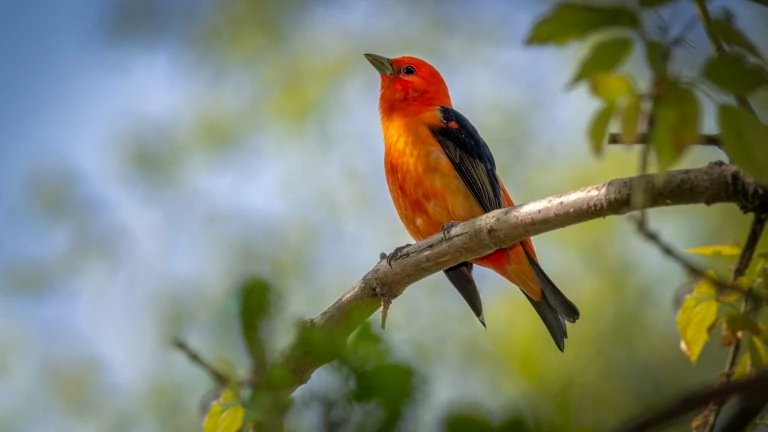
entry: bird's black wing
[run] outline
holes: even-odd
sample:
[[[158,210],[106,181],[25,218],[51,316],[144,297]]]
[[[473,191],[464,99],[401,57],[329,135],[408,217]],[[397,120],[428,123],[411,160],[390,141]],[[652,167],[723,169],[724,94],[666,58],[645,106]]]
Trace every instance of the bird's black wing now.
[[[468,119],[451,107],[440,107],[443,123],[431,128],[431,132],[439,143],[463,181],[485,213],[502,207],[501,192],[496,173],[495,162],[488,146]]]

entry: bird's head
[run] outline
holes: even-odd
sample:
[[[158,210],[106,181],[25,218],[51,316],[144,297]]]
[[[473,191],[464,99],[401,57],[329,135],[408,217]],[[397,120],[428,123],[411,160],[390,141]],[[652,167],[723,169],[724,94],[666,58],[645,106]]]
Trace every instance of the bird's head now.
[[[426,61],[413,57],[404,56],[390,59],[376,54],[364,54],[366,58],[380,74],[381,78],[379,108],[383,115],[408,112],[435,106],[452,106],[448,90],[444,80],[438,71]]]

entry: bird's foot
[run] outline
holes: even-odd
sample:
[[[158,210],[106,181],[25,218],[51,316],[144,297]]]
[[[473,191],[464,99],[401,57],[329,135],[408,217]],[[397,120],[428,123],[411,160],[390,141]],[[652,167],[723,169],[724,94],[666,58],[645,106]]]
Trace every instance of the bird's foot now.
[[[449,235],[451,230],[461,223],[462,222],[456,221],[452,221],[446,223],[442,225],[441,230],[444,240]]]
[[[396,261],[402,257],[401,255],[404,249],[411,245],[412,244],[407,244],[395,248],[390,254],[386,256],[387,264],[391,267],[392,267],[392,263]]]

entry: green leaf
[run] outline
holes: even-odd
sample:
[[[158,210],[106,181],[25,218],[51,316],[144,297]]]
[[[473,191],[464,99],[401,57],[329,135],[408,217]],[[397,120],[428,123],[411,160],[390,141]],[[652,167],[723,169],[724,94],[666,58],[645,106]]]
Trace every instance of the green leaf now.
[[[652,40],[646,41],[646,59],[651,70],[656,75],[667,75],[667,65],[669,61],[669,50],[667,46],[658,41]]]
[[[467,431],[488,432],[493,432],[497,429],[492,425],[490,421],[474,414],[457,412],[452,414],[445,420],[443,430],[447,432],[463,432]]]
[[[763,341],[759,338],[755,336],[751,336],[749,346],[750,359],[752,367],[761,369],[768,366],[768,349]]]
[[[761,53],[748,37],[728,19],[724,17],[719,17],[714,19],[713,20],[713,30],[720,38],[722,42],[731,48],[740,49],[758,58],[762,58]]]
[[[651,113],[655,123],[651,135],[651,143],[656,153],[660,169],[665,171],[676,161],[687,147],[695,143],[698,133],[701,116],[699,100],[696,95],[690,88],[682,86],[674,81],[664,79],[657,87],[657,93]]]
[[[745,351],[741,353],[734,368],[733,372],[732,379],[736,380],[744,378],[748,375],[752,367],[751,364],[749,353]]]
[[[639,3],[641,7],[646,8],[653,8],[663,6],[669,3],[676,1],[677,0],[640,0],[640,2]]]
[[[633,48],[633,43],[631,39],[624,37],[606,40],[600,43],[595,46],[582,63],[577,73],[571,81],[572,85],[580,81],[589,77],[597,72],[607,72],[611,71],[624,61],[630,54]]]
[[[726,53],[709,58],[703,67],[702,74],[708,81],[723,91],[739,95],[747,95],[755,91],[761,87],[768,86],[768,74],[763,68],[756,64],[749,62],[743,57],[739,55],[731,53]]]
[[[709,246],[704,246],[696,247],[685,249],[685,252],[692,254],[699,255],[707,256],[728,257],[738,256],[741,251],[740,247],[735,245],[711,245]]]
[[[718,109],[718,120],[723,142],[732,161],[747,173],[753,176],[759,181],[768,183],[768,129],[750,113],[731,105],[720,105]]]
[[[604,7],[571,3],[561,3],[556,5],[548,11],[547,15],[538,20],[526,39],[527,45],[548,44],[562,45],[582,38],[597,31],[612,28],[622,28],[635,29],[640,27],[640,19],[632,9],[620,6]]]
[[[247,349],[253,360],[263,356],[263,342],[261,339],[260,330],[262,322],[269,312],[270,304],[270,286],[268,282],[260,278],[251,278],[241,285],[240,290],[240,318],[241,328]]]
[[[629,97],[622,110],[620,119],[621,123],[621,138],[623,143],[630,144],[635,142],[638,134],[638,125],[641,113],[641,98],[637,95],[633,95]]]
[[[703,278],[694,288],[693,292],[687,295],[676,317],[676,323],[681,339],[681,349],[691,362],[695,364],[705,344],[709,340],[710,330],[716,319],[719,304],[716,299],[716,288],[709,279]],[[710,276],[714,274],[709,271]]]
[[[615,104],[610,103],[597,110],[591,121],[588,133],[591,148],[596,157],[602,155],[603,145],[607,130],[615,109]]]
[[[635,93],[634,83],[628,75],[624,74],[617,74],[609,72],[599,72],[591,75],[589,79],[590,89],[593,94],[608,102],[613,102],[618,99],[632,95]]]

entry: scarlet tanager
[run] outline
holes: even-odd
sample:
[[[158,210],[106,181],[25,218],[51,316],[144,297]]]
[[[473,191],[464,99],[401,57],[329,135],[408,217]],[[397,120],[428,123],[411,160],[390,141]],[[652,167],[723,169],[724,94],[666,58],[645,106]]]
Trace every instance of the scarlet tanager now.
[[[364,55],[380,74],[379,110],[385,148],[384,161],[387,183],[395,208],[408,233],[418,242],[459,222],[468,220],[494,210],[514,205],[503,183],[496,173],[495,161],[488,146],[468,119],[453,108],[446,83],[438,71],[425,61],[412,57],[387,58],[373,53]],[[444,269],[444,273],[462,296],[481,323],[485,326],[481,299],[472,274],[474,264],[491,269],[521,289],[544,323],[559,350],[563,351],[567,334],[565,321],[574,322],[579,318],[579,310],[556,286],[540,266],[530,237],[509,247],[497,250],[485,256]]]

